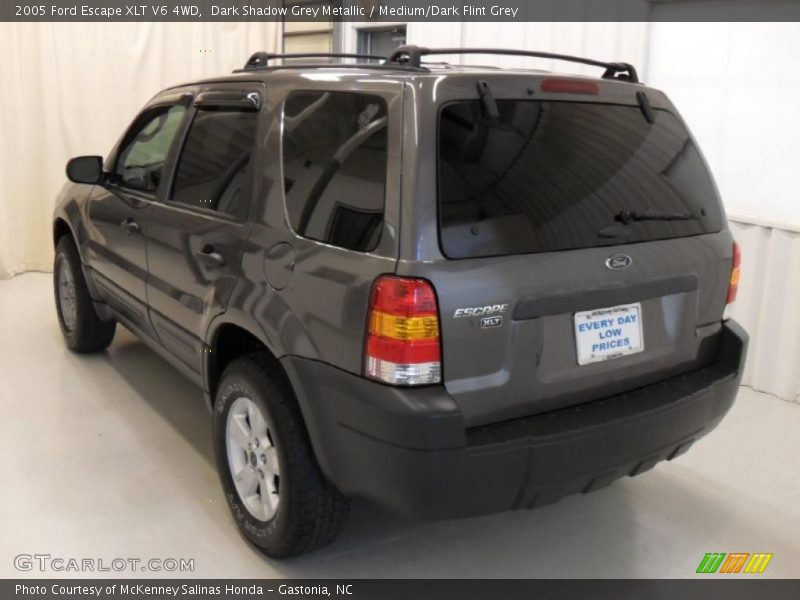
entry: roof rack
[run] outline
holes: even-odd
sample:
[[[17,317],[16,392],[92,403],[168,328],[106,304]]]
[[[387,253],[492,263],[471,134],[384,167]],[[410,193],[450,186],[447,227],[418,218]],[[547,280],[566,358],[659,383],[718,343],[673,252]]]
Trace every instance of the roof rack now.
[[[429,48],[412,45],[405,45],[397,48],[386,60],[386,64],[405,65],[420,68],[422,64],[420,59],[424,56],[454,54],[488,54],[522,56],[561,60],[604,68],[603,79],[615,79],[635,83],[639,83],[638,75],[635,68],[630,63],[600,61],[581,57],[544,52],[506,49],[486,48]]]
[[[289,59],[312,58],[353,58],[367,60],[377,60],[386,61],[386,56],[379,56],[363,54],[343,53],[270,53],[261,51],[252,54],[245,64],[242,70],[246,71],[255,69],[268,68],[270,60],[289,58]]]

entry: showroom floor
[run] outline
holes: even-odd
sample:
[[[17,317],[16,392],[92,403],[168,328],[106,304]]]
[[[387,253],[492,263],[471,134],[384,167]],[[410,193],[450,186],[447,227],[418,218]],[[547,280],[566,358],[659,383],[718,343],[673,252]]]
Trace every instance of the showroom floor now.
[[[0,465],[0,578],[17,576],[12,558],[21,553],[48,553],[54,557],[102,559],[108,563],[115,558],[192,558],[199,577],[690,577],[706,552],[774,552],[765,577],[800,577],[800,405],[746,389],[718,430],[683,456],[634,479],[626,479],[590,495],[572,497],[541,509],[458,521],[421,522],[399,518],[365,502],[355,502],[347,529],[333,545],[310,556],[279,562],[266,559],[243,542],[227,512],[211,457],[209,418],[194,387],[121,327],[108,353],[89,357],[72,355],[62,344],[51,299],[50,275],[36,273],[0,282],[0,336]]]

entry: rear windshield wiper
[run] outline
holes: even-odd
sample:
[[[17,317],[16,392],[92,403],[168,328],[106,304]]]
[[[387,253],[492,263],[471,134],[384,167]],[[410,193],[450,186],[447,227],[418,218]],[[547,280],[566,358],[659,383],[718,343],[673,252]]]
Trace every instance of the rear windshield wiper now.
[[[479,99],[481,103],[481,109],[484,117],[491,123],[497,123],[501,117],[493,94],[489,84],[485,81],[481,80],[476,83]]]
[[[641,221],[674,221],[697,220],[701,216],[693,213],[672,213],[649,211],[628,211],[624,210],[617,213],[614,217],[615,221],[625,224]]]

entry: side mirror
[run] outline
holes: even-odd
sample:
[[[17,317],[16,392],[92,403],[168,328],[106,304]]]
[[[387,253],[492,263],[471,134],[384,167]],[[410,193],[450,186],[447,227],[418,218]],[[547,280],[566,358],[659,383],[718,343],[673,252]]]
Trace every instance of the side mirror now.
[[[70,181],[77,183],[92,184],[96,184],[102,181],[103,173],[103,159],[99,156],[81,156],[69,160],[66,167],[66,174]]]

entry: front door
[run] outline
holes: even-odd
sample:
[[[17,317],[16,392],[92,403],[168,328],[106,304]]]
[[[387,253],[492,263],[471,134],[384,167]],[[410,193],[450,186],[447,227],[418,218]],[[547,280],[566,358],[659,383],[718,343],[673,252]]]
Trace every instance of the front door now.
[[[112,160],[111,170],[103,185],[97,187],[89,203],[89,247],[88,261],[97,284],[106,301],[114,307],[129,324],[145,332],[150,331],[146,307],[146,290],[147,258],[145,244],[145,236],[169,151],[183,120],[187,107],[176,103],[171,101],[146,109],[136,120],[123,138]]]

